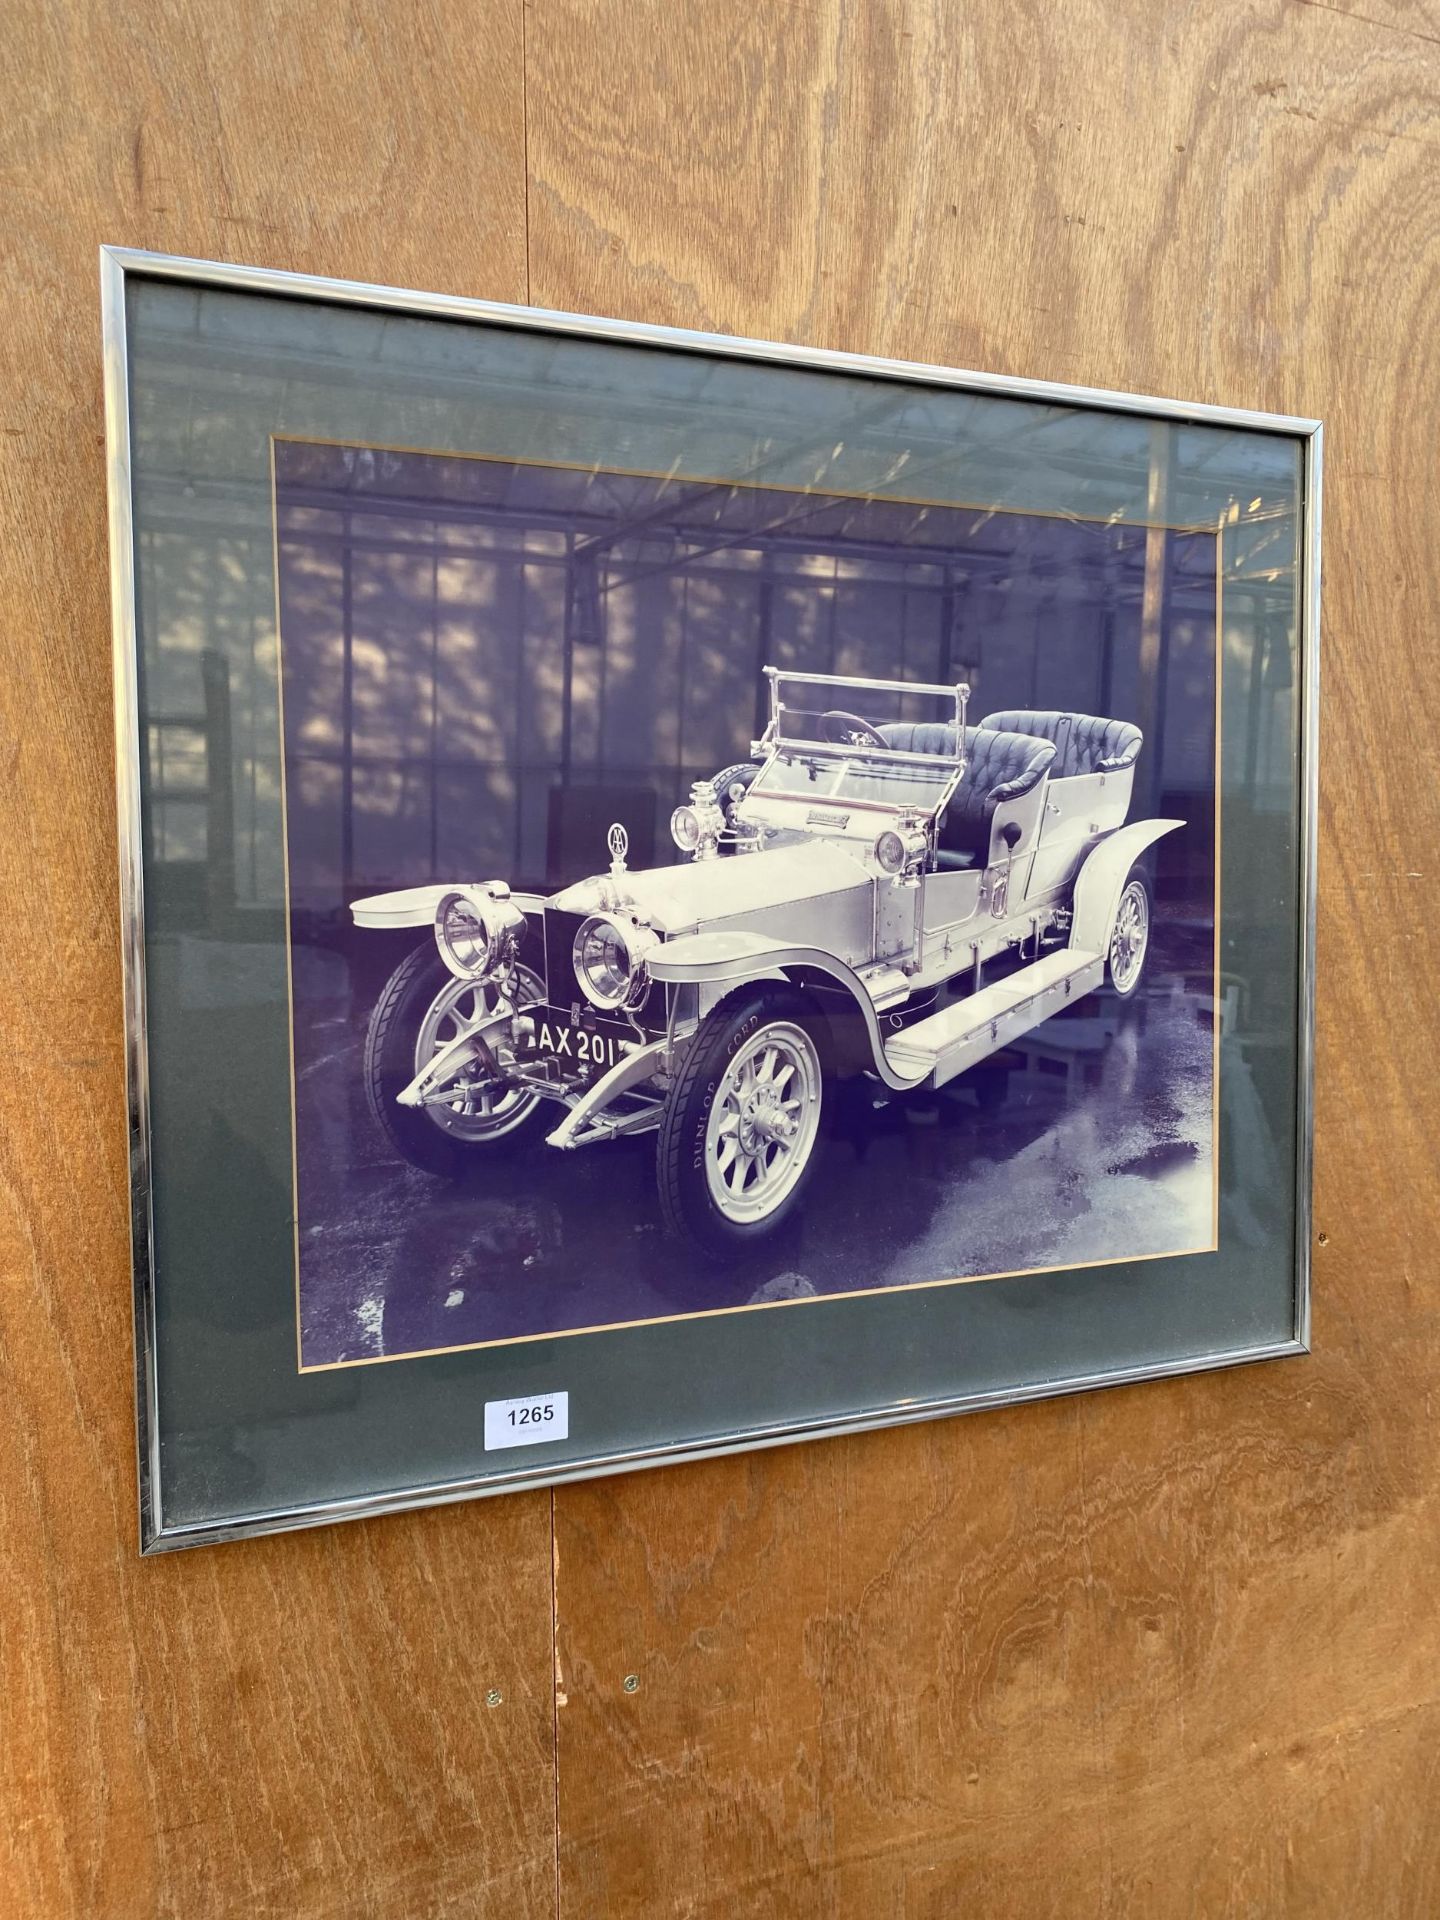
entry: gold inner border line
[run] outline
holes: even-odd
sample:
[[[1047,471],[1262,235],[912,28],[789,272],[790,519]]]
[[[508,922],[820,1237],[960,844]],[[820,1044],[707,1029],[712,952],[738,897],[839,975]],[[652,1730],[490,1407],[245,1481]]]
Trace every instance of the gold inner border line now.
[[[731,1306],[562,1329],[547,1333],[514,1335],[487,1341],[478,1341],[302,1366],[300,1373],[312,1374],[503,1347],[611,1333],[636,1328],[700,1320],[784,1308],[840,1304],[855,1299],[902,1295],[941,1288],[981,1284],[997,1281],[1214,1254],[1219,1251],[1218,1244],[1102,1258],[1028,1268],[881,1285],[772,1301],[741,1302]]]
[[[1212,1240],[1218,1252],[1220,1233],[1220,1153],[1221,1109],[1220,1098],[1221,1035],[1221,847],[1223,820],[1222,797],[1222,739],[1223,717],[1222,697],[1224,646],[1223,591],[1225,524],[1223,517],[1215,532],[1216,599],[1214,657],[1215,703],[1214,712],[1213,931],[1212,1102],[1211,1139],[1212,1161]]]
[[[352,448],[356,450],[661,480],[682,485],[769,491],[825,497],[829,490],[681,474],[436,449],[403,447],[272,432],[269,444],[281,797],[292,1166],[292,1227],[297,1373],[312,1374],[563,1339],[796,1306],[834,1305],[851,1300],[1002,1280],[1211,1254],[1219,1251],[1219,1018],[1221,769],[1220,730],[1223,630],[1219,618],[1224,526],[1105,519],[1013,507],[983,507],[972,503],[904,498],[888,494],[834,494],[830,497],[978,512],[1011,518],[1046,518],[1105,527],[1147,527],[1172,533],[1214,535],[1216,542],[1217,593],[1214,656],[1215,695],[1214,888],[1214,941],[1212,965],[1212,1239],[1209,1245],[911,1282],[901,1282],[779,1301],[740,1302],[732,1306],[550,1330],[307,1365],[303,1357],[300,1285],[298,1130],[284,692],[284,646],[281,616],[278,505],[275,451],[277,443]],[[446,517],[439,505],[435,517]]]
[[[284,657],[280,594],[280,551],[275,450],[277,436],[271,434],[268,447],[271,497],[272,564],[275,607],[275,650],[277,706],[280,752],[280,781],[287,1007],[287,1055],[289,1063],[292,1209],[292,1236],[294,1279],[296,1360],[299,1373],[315,1370],[305,1367],[301,1318],[298,1165],[298,1085],[296,1071],[291,891],[289,848],[286,733],[284,702]]]

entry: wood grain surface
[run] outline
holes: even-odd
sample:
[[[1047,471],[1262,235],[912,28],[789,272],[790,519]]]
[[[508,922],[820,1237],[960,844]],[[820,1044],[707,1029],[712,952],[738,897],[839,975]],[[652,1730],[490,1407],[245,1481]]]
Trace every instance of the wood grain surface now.
[[[557,1493],[561,1913],[786,1916],[1428,1916],[1440,1911],[1440,1439],[1437,1433],[1435,945],[1428,928],[1438,811],[1423,744],[1440,735],[1440,498],[1434,481],[1440,398],[1440,33],[1433,8],[1277,4],[1065,6],[618,4],[616,0],[532,0],[527,69],[530,293],[544,304],[1324,417],[1328,425],[1315,1346],[1312,1359]]]
[[[0,1103],[0,1913],[22,1916],[742,1916],[1289,1916],[1422,1920],[1440,1910],[1440,1465],[1433,1152],[1437,979],[1428,903],[1439,821],[1425,747],[1437,736],[1440,16],[1433,4],[1026,5],[860,0],[506,0],[118,8],[11,0],[0,36],[0,166],[7,212],[0,360],[3,807],[0,996],[9,1043]],[[1304,1361],[560,1490],[552,1502],[529,1496],[140,1563],[136,1560],[96,262],[101,240],[1324,416],[1329,426],[1315,1357]]]
[[[7,1043],[0,1092],[0,1913],[10,1920],[250,1917],[552,1915],[555,1900],[550,1505],[545,1494],[142,1563],[137,1558],[100,362],[97,247],[104,241],[524,299],[521,20],[516,0],[432,10],[328,6],[18,4],[4,8],[0,69],[5,229],[0,370],[0,603],[3,607],[0,1000]]]

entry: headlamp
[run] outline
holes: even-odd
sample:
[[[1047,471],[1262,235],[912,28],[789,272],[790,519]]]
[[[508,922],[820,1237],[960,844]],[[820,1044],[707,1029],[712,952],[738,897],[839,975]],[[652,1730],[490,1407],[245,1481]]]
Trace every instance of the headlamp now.
[[[577,930],[572,949],[574,969],[580,988],[595,1007],[608,1011],[631,1011],[642,1005],[651,985],[644,957],[659,943],[657,934],[606,912],[588,917]]]
[[[719,842],[727,827],[726,814],[719,802],[713,781],[701,780],[693,784],[689,803],[676,808],[672,814],[670,824],[671,835],[680,850],[698,860],[706,860],[716,856]]]
[[[483,980],[497,971],[511,959],[525,926],[525,915],[508,900],[498,900],[475,888],[446,893],[437,904],[435,927],[437,948],[448,969],[459,978]]]
[[[873,849],[874,857],[883,872],[892,875],[900,874],[924,857],[928,843],[923,828],[888,828],[878,836]]]

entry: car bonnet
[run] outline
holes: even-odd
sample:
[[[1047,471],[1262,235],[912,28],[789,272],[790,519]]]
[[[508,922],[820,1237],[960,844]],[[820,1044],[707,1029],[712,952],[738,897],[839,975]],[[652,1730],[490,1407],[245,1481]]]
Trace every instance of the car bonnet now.
[[[762,852],[587,879],[555,895],[549,904],[566,912],[612,911],[617,891],[623,907],[666,935],[685,932],[750,912],[817,899],[873,884],[859,859],[839,842],[810,841]]]

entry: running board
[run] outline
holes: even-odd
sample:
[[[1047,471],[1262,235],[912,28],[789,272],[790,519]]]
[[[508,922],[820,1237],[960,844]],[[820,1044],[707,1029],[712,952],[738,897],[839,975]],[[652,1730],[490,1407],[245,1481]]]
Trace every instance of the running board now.
[[[891,1036],[885,1044],[885,1062],[911,1085],[941,1086],[1043,1022],[1071,1000],[1077,999],[1100,984],[1105,969],[1102,956],[1083,950],[1061,947],[998,982]]]

